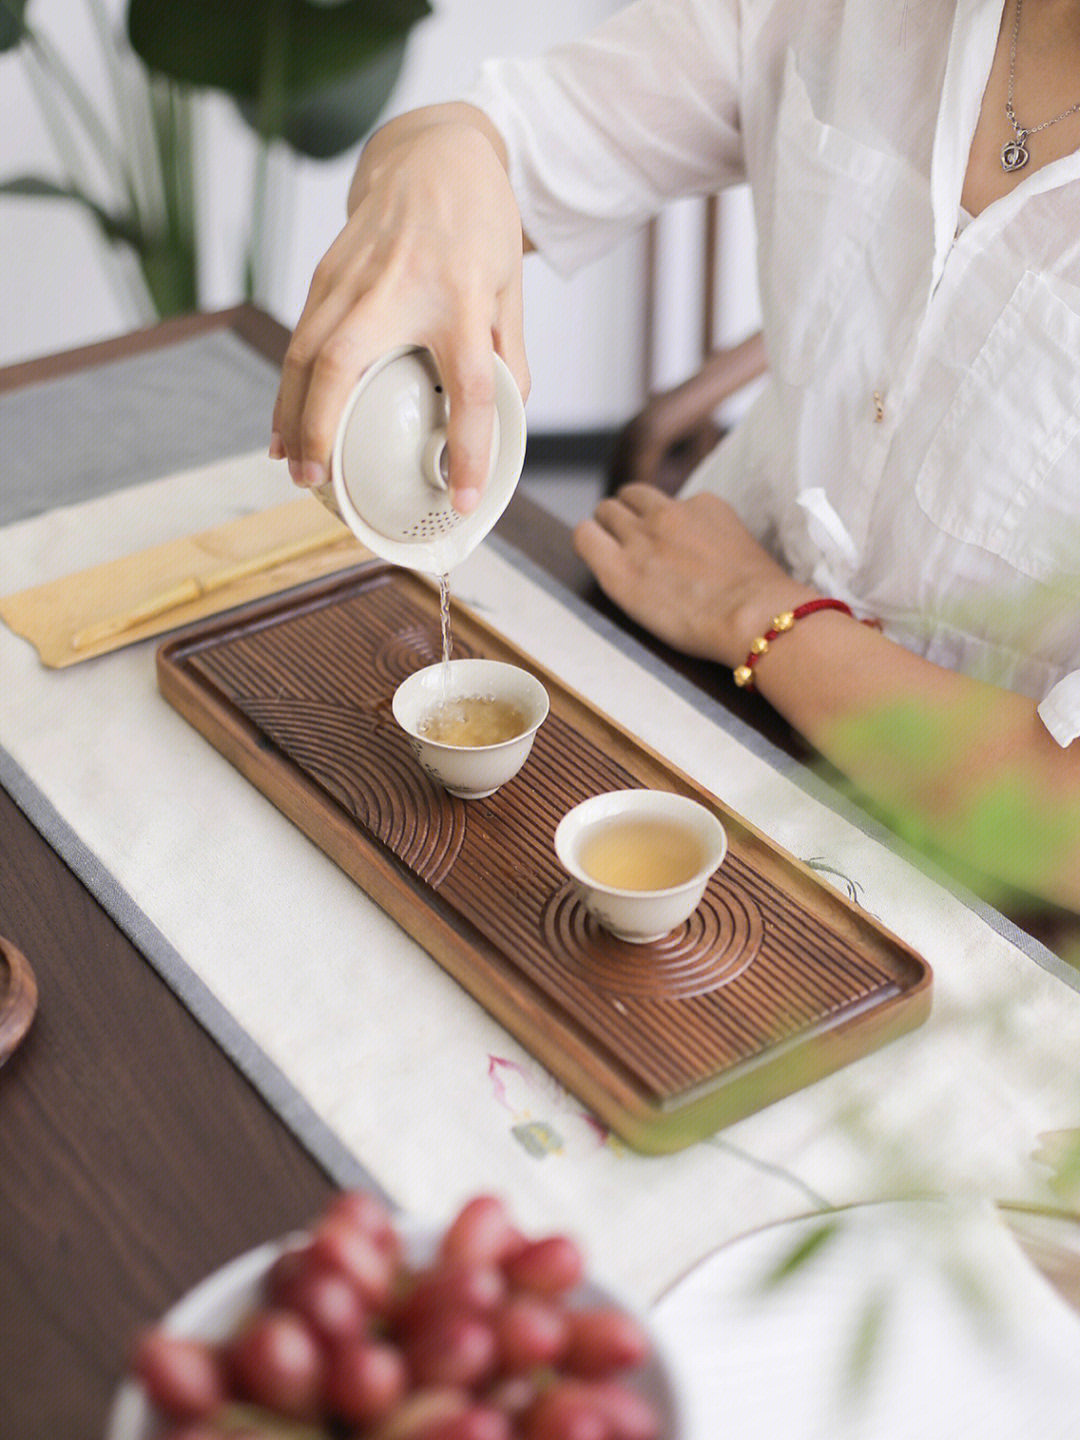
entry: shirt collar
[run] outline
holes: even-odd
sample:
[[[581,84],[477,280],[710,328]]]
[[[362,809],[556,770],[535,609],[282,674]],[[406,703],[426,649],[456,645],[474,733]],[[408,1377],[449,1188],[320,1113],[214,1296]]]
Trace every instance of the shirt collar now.
[[[992,65],[1002,13],[1002,0],[957,0],[932,156],[931,187],[934,233],[933,285],[937,285],[956,231],[966,168],[984,91]]]
[[[934,242],[932,288],[938,284],[956,232],[967,162],[983,96],[993,60],[1002,14],[1003,0],[957,0],[932,155],[931,184]],[[1003,223],[1030,198],[1080,177],[1080,150],[1043,166],[1024,179],[1012,192],[987,208]]]

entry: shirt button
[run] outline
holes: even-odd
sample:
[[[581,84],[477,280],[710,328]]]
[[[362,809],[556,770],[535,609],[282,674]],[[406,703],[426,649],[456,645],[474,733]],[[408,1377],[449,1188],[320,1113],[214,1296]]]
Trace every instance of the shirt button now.
[[[885,412],[885,399],[884,392],[875,389],[872,396],[873,412],[873,418],[875,423],[880,423],[883,421]]]

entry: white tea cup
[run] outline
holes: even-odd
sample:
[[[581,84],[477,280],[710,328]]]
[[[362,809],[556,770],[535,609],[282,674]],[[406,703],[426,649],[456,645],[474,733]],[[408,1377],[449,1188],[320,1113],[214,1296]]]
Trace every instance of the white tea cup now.
[[[407,735],[416,758],[429,775],[452,794],[468,799],[486,798],[518,773],[529,755],[536,732],[548,714],[549,700],[545,687],[528,670],[503,662],[479,658],[465,658],[432,665],[413,673],[396,688],[392,707],[395,720]],[[518,713],[522,728],[509,738],[486,744],[450,743],[424,732],[445,706],[474,699],[502,702]]]
[[[619,939],[637,944],[658,940],[687,920],[701,902],[708,880],[723,861],[727,847],[726,831],[717,817],[704,805],[686,796],[660,790],[636,789],[595,794],[564,815],[555,832],[555,849],[561,863],[575,881],[581,901],[600,926]]]

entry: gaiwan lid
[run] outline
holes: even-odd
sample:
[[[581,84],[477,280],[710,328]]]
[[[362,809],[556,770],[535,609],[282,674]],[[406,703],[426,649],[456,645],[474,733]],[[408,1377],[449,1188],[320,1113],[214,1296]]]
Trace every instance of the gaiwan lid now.
[[[449,405],[433,355],[425,348],[403,347],[390,351],[365,372],[350,396],[338,428],[331,460],[331,489],[342,519],[365,545],[382,558],[411,569],[446,574],[481,542],[509,503],[523,468],[526,434],[522,398],[505,362],[495,356],[495,412],[488,478],[475,511],[461,516],[451,505],[447,482],[446,430]]]

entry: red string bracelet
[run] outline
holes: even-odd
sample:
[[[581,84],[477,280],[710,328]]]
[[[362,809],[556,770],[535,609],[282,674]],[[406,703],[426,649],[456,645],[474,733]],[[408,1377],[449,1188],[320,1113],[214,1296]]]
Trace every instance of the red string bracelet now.
[[[852,610],[845,602],[831,598],[819,598],[804,603],[789,611],[785,611],[773,617],[771,626],[765,633],[752,641],[749,653],[743,663],[733,670],[734,683],[741,688],[754,689],[753,678],[753,668],[761,656],[769,650],[771,642],[793,627],[796,621],[820,611],[831,610],[840,612],[854,618]],[[864,624],[880,629],[880,622],[876,620],[863,620]]]

